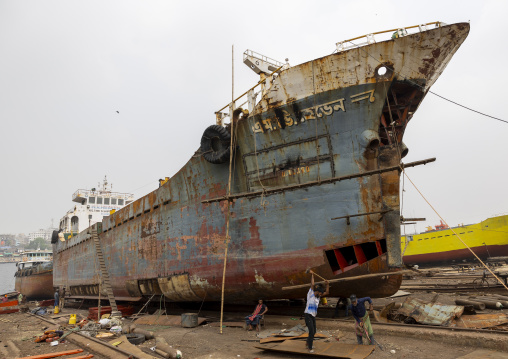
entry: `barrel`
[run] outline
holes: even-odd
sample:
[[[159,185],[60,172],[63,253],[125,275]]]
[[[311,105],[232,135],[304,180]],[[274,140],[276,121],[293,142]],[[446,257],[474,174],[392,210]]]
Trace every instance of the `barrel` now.
[[[192,328],[197,327],[198,323],[198,315],[195,313],[184,313],[182,314],[181,315],[181,326],[185,328]]]

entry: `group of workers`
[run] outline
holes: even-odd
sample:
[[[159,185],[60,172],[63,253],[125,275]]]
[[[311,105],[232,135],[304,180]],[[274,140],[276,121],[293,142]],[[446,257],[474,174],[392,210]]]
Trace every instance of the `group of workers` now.
[[[58,287],[56,289],[54,295],[54,307],[59,306],[61,310],[64,306],[65,288],[64,286],[62,293],[62,296],[60,296]],[[17,292],[17,298],[18,304],[22,304],[23,300],[25,299],[22,293],[21,292]],[[4,303],[9,301],[8,295],[6,293],[2,298],[2,302]]]
[[[355,322],[354,328],[358,344],[363,344],[363,338],[366,337],[367,344],[374,345],[374,336],[368,312],[373,310],[373,304],[370,297],[357,298],[355,294],[351,294],[350,298],[341,298],[337,304],[337,307],[342,300],[346,305],[346,316],[351,312],[354,318]],[[329,294],[329,282],[325,280],[326,288],[320,283],[315,284],[314,279],[314,274],[312,272],[311,282],[311,286],[307,294],[307,301],[304,316],[305,322],[308,329],[308,335],[306,343],[306,347],[310,353],[314,353],[313,343],[316,332],[316,320],[317,310],[321,299]],[[260,298],[253,313],[245,318],[249,330],[253,330],[254,325],[259,333],[259,324],[264,314],[269,310]],[[367,310],[366,303],[370,303]],[[337,309],[334,314],[337,315]]]
[[[17,296],[18,304],[21,304],[23,301],[23,297],[22,293],[18,292],[15,292],[19,294]],[[8,302],[9,300],[8,296],[6,293],[3,298],[2,296],[2,303]]]

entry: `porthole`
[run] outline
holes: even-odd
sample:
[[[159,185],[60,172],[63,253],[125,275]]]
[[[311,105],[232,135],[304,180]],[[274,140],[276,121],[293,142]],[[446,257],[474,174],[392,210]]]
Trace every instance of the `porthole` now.
[[[374,76],[378,79],[382,79],[383,80],[391,78],[393,74],[393,64],[392,64],[388,62],[380,64],[379,65],[379,66],[375,68],[374,72]]]

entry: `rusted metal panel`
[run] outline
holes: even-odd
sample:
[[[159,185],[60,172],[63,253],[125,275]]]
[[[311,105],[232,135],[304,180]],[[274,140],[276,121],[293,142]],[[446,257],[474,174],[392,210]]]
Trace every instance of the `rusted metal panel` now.
[[[487,328],[496,326],[508,323],[508,315],[503,313],[498,313],[494,314],[486,314],[466,315],[462,316],[455,321],[456,327],[469,328]]]
[[[286,353],[304,355],[307,357],[314,357],[312,356],[321,357],[334,358],[355,359],[363,359],[371,354],[375,347],[371,345],[344,344],[335,342],[326,342],[314,341],[314,353],[309,353],[305,341],[287,340],[282,343],[273,344],[267,344],[255,346],[256,348],[264,350]]]
[[[392,70],[390,80],[395,76],[411,79],[425,79],[423,92],[427,91],[434,83],[440,75],[457,49],[465,39],[469,31],[469,23],[458,23],[392,40],[385,41],[335,54],[311,61],[284,71],[274,81],[274,86],[280,91],[271,91],[270,96],[261,101],[262,105],[256,109],[255,113],[267,111],[270,107],[282,105],[306,97],[315,92],[322,93],[344,87],[353,87],[378,81],[375,71],[382,63],[386,63]]]
[[[137,280],[126,280],[125,284],[128,294],[133,297],[140,297],[143,295],[142,294],[139,287],[138,282]]]
[[[103,221],[103,230],[106,231],[110,230],[112,226],[112,223],[111,216],[106,216],[105,218],[104,216],[102,223]]]
[[[207,199],[227,196],[229,163],[215,164],[208,163],[199,151],[165,184],[110,216],[111,227],[100,237],[115,296],[125,297],[158,290],[150,280],[158,278],[159,289],[169,297],[185,301],[220,300],[222,273],[226,243],[226,222],[230,217],[230,234],[225,293],[227,302],[246,301],[253,299],[300,298],[305,296],[307,289],[281,292],[283,286],[309,283],[310,277],[305,271],[309,268],[328,279],[389,271],[402,267],[400,243],[399,165],[401,161],[399,135],[429,88],[467,35],[469,24],[456,24],[401,38],[335,54],[284,70],[273,82],[250,116],[235,122],[238,146],[234,157],[231,194],[237,195],[228,207],[227,200],[203,203]],[[93,286],[99,282],[94,270],[97,266],[93,244],[84,232],[69,241],[56,243],[54,281],[57,286]],[[360,296],[384,297],[394,294],[400,286],[402,276],[387,276],[375,280],[367,279],[331,287],[331,296],[347,296],[353,292]],[[342,248],[349,271],[333,269],[326,254]],[[383,126],[391,124],[387,106],[400,105],[396,136]],[[376,57],[392,70],[385,76],[376,76]],[[330,218],[389,210],[383,214],[351,217],[349,222]],[[354,245],[360,245],[367,261],[359,264]],[[377,170],[381,172],[364,177],[354,175]],[[256,198],[240,194],[262,191]],[[328,181],[334,177],[351,176],[339,181]],[[145,281],[143,290],[139,287],[140,281]],[[300,183],[303,187],[289,187]],[[366,56],[365,51],[376,56]]]
[[[171,200],[171,189],[170,184],[171,183],[167,182],[165,184],[160,187],[158,191],[155,192],[155,193],[157,197],[155,206],[156,205],[160,206],[169,204]]]
[[[168,278],[158,278],[159,285],[161,289],[164,294],[169,300],[178,302],[185,301],[198,301],[202,299],[195,294],[191,288],[190,283],[189,276],[186,274],[182,275],[172,276]]]
[[[450,325],[455,318],[459,318],[462,314],[464,310],[464,306],[444,305],[437,303],[431,303],[415,298],[408,297],[397,312],[405,316],[413,318],[417,323],[430,325],[445,326]]]

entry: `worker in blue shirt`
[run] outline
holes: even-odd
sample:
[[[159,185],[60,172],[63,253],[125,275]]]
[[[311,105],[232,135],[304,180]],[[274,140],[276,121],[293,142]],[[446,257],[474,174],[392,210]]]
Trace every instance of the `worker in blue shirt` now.
[[[373,307],[372,301],[370,297],[357,298],[355,294],[350,296],[351,304],[350,309],[353,316],[355,320],[355,331],[357,338],[358,345],[364,344],[362,339],[367,330],[368,336],[367,340],[371,343],[369,344],[374,345],[374,339],[372,327],[370,321],[369,314],[365,306],[365,302],[370,303],[368,311],[372,311]]]
[[[55,289],[54,298],[54,306],[55,308],[59,306],[59,297],[60,299],[59,293],[59,289],[57,288]]]

